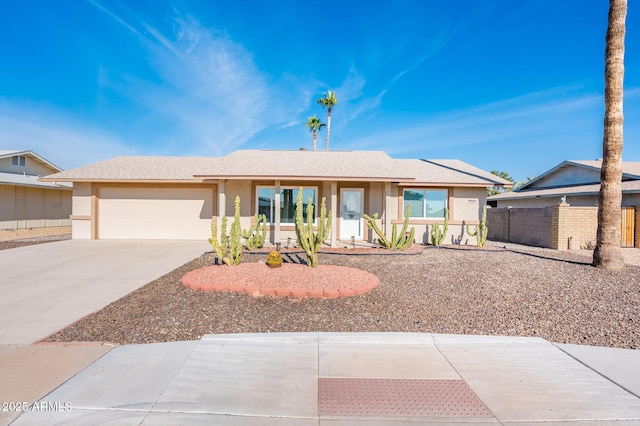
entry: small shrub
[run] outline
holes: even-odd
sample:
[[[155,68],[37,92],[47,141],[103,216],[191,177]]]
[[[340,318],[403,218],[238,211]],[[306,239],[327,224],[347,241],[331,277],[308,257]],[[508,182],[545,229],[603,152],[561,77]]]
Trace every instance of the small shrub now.
[[[282,265],[282,259],[281,255],[278,251],[274,250],[269,253],[267,258],[266,263],[270,268],[274,268],[281,267]]]

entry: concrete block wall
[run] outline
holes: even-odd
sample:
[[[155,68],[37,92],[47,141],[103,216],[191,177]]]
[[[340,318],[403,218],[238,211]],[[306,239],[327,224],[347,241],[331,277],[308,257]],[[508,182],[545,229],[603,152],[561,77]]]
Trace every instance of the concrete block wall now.
[[[510,242],[527,245],[551,248],[559,250],[578,249],[591,243],[595,244],[597,225],[597,206],[580,206],[556,205],[548,207],[528,208],[498,208],[488,209],[487,216],[487,225],[489,229],[489,239],[497,241]],[[635,231],[636,247],[640,242],[639,232]],[[636,211],[636,227],[639,227],[640,214]]]
[[[551,239],[552,217],[550,207],[544,207],[540,208],[493,208],[487,210],[487,215],[488,237],[491,240],[509,242],[542,247],[551,247]]]
[[[532,208],[510,209],[510,227],[509,236],[511,241],[516,243],[541,247],[549,247],[551,244],[551,238],[552,216],[550,207]]]
[[[551,248],[559,250],[578,249],[587,246],[591,244],[595,245],[598,222],[597,217],[598,208],[595,206],[579,206],[557,205],[552,207],[552,237]]]

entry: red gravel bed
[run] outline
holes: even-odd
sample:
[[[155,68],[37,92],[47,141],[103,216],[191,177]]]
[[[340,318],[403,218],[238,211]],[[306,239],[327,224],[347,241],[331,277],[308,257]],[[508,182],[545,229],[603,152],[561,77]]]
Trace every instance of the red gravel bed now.
[[[329,299],[363,294],[378,286],[379,280],[376,276],[368,272],[355,268],[331,265],[320,265],[314,268],[299,264],[284,263],[281,268],[271,268],[262,263],[242,263],[236,266],[215,265],[190,271],[181,280],[184,285],[193,289],[205,291],[234,292],[244,293],[256,296],[267,295],[279,297],[310,298],[324,298]]]

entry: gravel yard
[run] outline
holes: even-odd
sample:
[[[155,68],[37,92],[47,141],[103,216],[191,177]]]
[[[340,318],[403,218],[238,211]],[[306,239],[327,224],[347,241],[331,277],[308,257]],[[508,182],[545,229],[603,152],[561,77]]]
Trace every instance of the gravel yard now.
[[[628,265],[621,272],[607,272],[589,266],[590,258],[579,254],[521,247],[504,250],[467,250],[451,248],[426,248],[422,254],[399,256],[352,256],[320,254],[320,263],[356,267],[370,272],[380,277],[380,285],[367,294],[336,299],[298,299],[196,291],[181,285],[180,280],[187,271],[213,264],[214,255],[206,254],[162,277],[52,336],[46,341],[104,341],[118,343],[145,343],[199,339],[203,334],[216,333],[333,331],[338,332],[417,332],[541,337],[556,342],[640,349],[640,267]],[[243,262],[257,262],[265,259],[266,255],[243,255]]]

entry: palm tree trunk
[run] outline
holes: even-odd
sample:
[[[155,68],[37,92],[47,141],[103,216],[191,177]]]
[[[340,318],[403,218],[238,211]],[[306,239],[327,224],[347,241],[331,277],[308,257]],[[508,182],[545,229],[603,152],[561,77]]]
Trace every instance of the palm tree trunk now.
[[[316,146],[317,132],[315,129],[313,132],[313,148],[314,152],[316,150]]]
[[[331,107],[330,107],[327,109],[328,113],[327,126],[326,139],[326,151],[330,150],[329,149],[330,128],[331,124]]]
[[[625,22],[627,11],[627,0],[610,0],[610,6],[608,18],[608,28],[606,38],[605,65],[605,111],[603,145],[603,160],[601,170],[601,185],[599,194],[598,213],[598,225],[595,249],[593,255],[593,266],[611,270],[620,269],[624,266],[621,247],[621,236],[620,232],[622,195],[621,184],[622,179],[623,115],[623,95]]]

